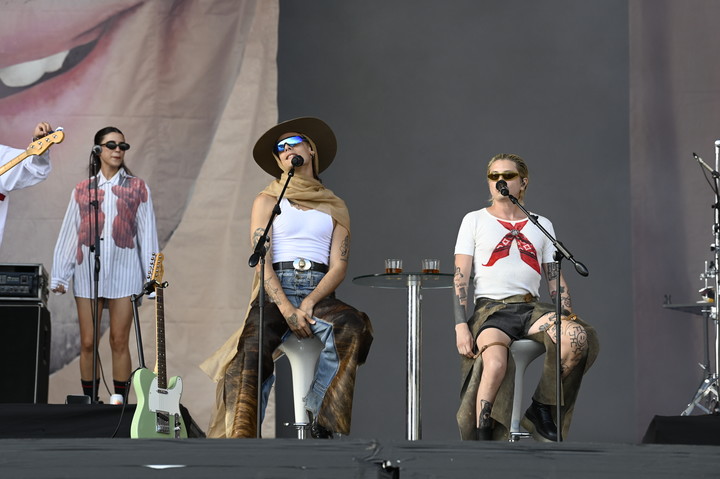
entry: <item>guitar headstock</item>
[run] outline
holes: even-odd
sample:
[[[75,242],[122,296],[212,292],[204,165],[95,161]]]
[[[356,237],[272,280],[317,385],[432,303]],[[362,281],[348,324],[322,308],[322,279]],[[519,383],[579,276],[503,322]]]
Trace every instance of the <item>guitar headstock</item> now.
[[[151,261],[151,268],[147,278],[149,283],[153,284],[153,291],[155,288],[155,286],[161,284],[162,282],[164,272],[163,263],[164,257],[163,253],[153,253]]]
[[[61,143],[64,139],[64,131],[59,127],[58,129],[49,134],[44,137],[34,141],[27,147],[26,152],[30,155],[39,155],[43,153],[53,144]]]

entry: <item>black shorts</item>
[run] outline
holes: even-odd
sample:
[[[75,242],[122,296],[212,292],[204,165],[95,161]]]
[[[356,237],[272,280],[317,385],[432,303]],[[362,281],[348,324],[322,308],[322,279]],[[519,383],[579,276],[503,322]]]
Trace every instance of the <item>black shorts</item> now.
[[[506,304],[504,308],[490,315],[480,327],[479,332],[489,328],[495,328],[501,330],[513,340],[521,339],[526,337],[531,325],[530,323],[535,307],[534,303],[513,303]],[[483,299],[478,302],[478,307],[480,301],[487,305],[488,299]],[[494,302],[489,301],[491,305]]]

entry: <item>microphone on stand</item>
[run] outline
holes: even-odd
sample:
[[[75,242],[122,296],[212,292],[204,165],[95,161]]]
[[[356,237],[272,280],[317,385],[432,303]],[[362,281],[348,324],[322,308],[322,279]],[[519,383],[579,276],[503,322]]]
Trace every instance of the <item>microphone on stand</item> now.
[[[93,153],[98,156],[99,156],[102,151],[102,146],[100,145],[94,145],[92,148],[92,153]]]
[[[303,165],[304,163],[304,159],[302,156],[298,155],[294,155],[291,161],[292,166],[294,167],[298,167]]]
[[[694,152],[692,153],[694,157],[699,163],[701,165],[707,170],[715,177],[718,177],[718,172],[713,169],[705,162]],[[717,141],[716,142],[716,146],[720,146],[720,140],[719,140]]]
[[[496,189],[504,196],[508,196],[509,194],[509,190],[507,186],[507,184],[505,180],[499,180],[496,184]]]

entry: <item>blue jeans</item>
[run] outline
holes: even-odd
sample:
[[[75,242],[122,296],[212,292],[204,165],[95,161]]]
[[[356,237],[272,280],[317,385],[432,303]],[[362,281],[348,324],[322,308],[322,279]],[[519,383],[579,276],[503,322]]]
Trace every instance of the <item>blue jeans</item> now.
[[[324,346],[320,354],[313,381],[307,395],[304,399],[306,409],[316,417],[328,388],[339,368],[339,358],[336,350],[332,324],[326,322],[319,318],[312,316],[316,323],[309,325],[312,332],[320,340]],[[311,271],[281,270],[276,272],[286,297],[295,307],[299,307],[303,299],[312,292],[326,273]],[[262,405],[263,417],[271,387],[274,382],[274,374],[263,383]],[[283,337],[283,341],[294,333],[289,330]]]

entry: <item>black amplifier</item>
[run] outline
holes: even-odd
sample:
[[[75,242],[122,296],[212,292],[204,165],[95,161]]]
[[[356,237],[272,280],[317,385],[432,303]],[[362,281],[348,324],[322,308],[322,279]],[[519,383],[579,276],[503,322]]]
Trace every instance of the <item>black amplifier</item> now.
[[[28,301],[41,302],[47,306],[49,284],[48,279],[48,274],[42,264],[14,264],[0,263],[0,301],[10,300],[15,301]]]

